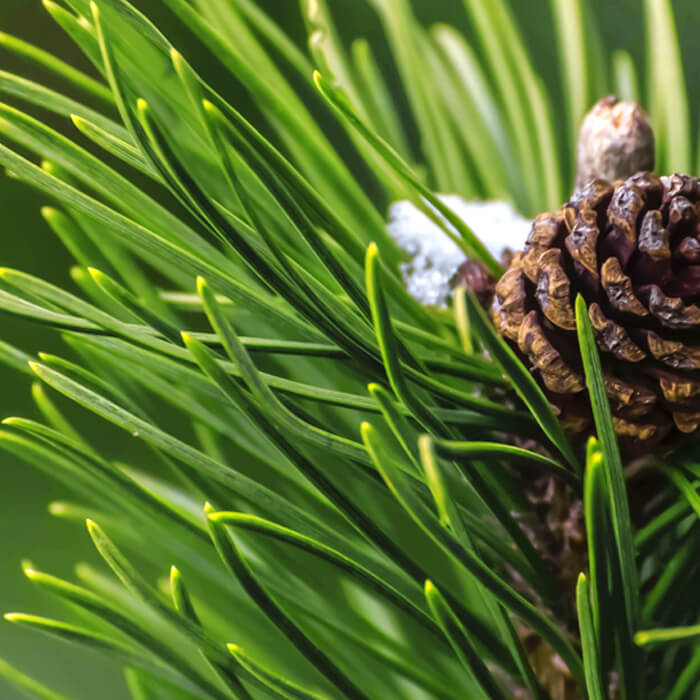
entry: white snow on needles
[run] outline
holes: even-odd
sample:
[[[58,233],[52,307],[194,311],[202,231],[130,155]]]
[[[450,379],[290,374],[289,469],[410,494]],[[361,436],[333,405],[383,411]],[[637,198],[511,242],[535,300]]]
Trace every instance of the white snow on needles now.
[[[388,231],[409,258],[407,262],[401,264],[401,271],[410,294],[424,305],[444,306],[451,291],[450,282],[460,264],[464,261],[464,254],[439,226],[408,201],[400,201],[390,205]],[[456,195],[438,195],[441,200],[468,225],[497,259],[505,247],[515,251],[522,249],[532,223],[517,213],[509,203],[500,201],[476,201],[468,202]]]

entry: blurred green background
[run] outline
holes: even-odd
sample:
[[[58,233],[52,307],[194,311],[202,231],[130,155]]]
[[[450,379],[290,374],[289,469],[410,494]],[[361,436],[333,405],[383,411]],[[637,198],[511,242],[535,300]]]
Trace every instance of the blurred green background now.
[[[56,604],[33,589],[21,573],[20,562],[26,556],[43,570],[69,577],[76,560],[96,560],[86,532],[48,515],[47,504],[53,500],[72,497],[64,487],[2,454],[0,460],[3,486],[0,495],[0,610],[60,614]],[[101,658],[2,623],[0,627],[0,656],[72,698],[126,698],[126,690],[119,671]],[[28,188],[4,176],[0,180],[0,265],[25,270],[68,287],[70,259],[39,216],[39,208],[48,202]],[[38,0],[0,0],[0,30],[30,41],[89,71],[87,62],[46,13]],[[608,49],[624,48],[632,54],[643,78],[644,41],[642,7],[639,0],[589,0]],[[516,0],[512,1],[538,69],[542,72],[556,102],[562,99],[557,63],[553,56],[556,49],[551,31],[550,0]],[[697,125],[700,88],[694,69],[700,62],[700,4],[695,0],[675,0],[674,5],[692,108],[692,123]],[[0,315],[0,337],[30,352],[58,350],[58,341],[55,333]],[[34,416],[29,379],[0,367],[0,415]],[[360,0],[329,0],[330,6],[345,17],[341,25],[348,37],[363,35],[379,44],[379,28]],[[188,58],[199,49],[182,28],[174,23],[158,0],[137,0],[135,4],[149,14]],[[415,8],[426,24],[437,20],[464,23],[459,0],[414,0]],[[297,0],[268,0],[259,2],[299,41],[304,41]],[[0,56],[0,69],[46,82],[48,77],[4,52]],[[108,443],[115,435],[92,421],[88,427],[95,442]],[[0,680],[0,698],[12,700],[21,696]],[[198,66],[208,66],[218,77],[222,74],[207,55],[198,55]]]

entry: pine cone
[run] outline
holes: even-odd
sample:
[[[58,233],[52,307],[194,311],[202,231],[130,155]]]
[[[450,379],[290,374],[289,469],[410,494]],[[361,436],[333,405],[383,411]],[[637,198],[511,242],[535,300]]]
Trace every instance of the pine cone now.
[[[588,562],[582,500],[572,492],[571,488],[552,476],[545,475],[528,484],[523,484],[527,499],[533,505],[533,512],[517,515],[521,527],[538,553],[547,564],[562,594],[566,616],[559,621],[572,631],[576,629],[576,615],[575,590],[579,572],[588,570]],[[547,691],[551,700],[574,700],[579,697],[574,681],[569,670],[547,641],[525,625],[518,623],[518,632],[538,680]],[[525,584],[524,591],[531,600],[535,600],[542,611],[551,616],[552,612],[543,608],[536,591],[529,590]],[[523,590],[522,580],[515,576],[513,584]]]
[[[496,287],[491,316],[496,326],[530,364],[568,431],[583,433],[591,427],[591,415],[578,348],[573,304],[576,293],[584,295],[599,348],[615,427],[623,451],[631,456],[679,433],[693,433],[700,425],[700,307],[695,304],[700,300],[700,182],[695,178],[681,174],[661,178],[647,171],[612,183],[595,179],[575,194],[560,211],[536,216],[523,252],[516,255]]]

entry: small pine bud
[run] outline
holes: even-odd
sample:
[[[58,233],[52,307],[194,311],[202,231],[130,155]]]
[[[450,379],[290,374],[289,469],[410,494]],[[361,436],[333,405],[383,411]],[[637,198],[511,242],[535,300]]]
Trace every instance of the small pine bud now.
[[[577,171],[575,188],[577,192],[594,179],[599,179],[611,182],[627,178],[640,171],[651,171],[654,167],[654,134],[647,115],[636,102],[619,102],[615,96],[609,96],[598,101],[586,116],[580,130],[577,152]]]
[[[495,288],[495,281],[484,264],[477,260],[470,259],[463,262],[457,270],[455,284],[465,286],[474,293],[481,304],[484,308],[488,308],[492,301]]]

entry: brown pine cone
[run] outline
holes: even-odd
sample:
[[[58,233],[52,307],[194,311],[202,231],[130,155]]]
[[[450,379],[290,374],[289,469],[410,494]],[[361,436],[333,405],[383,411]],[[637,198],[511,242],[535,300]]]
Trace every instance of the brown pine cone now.
[[[576,336],[574,300],[578,292],[585,298],[601,356],[615,427],[622,448],[628,455],[639,453],[678,433],[693,433],[700,425],[700,307],[695,304],[700,301],[700,182],[695,178],[681,174],[661,178],[647,171],[612,184],[594,179],[557,212],[541,214],[535,218],[523,252],[516,255],[496,287],[491,316],[496,326],[530,364],[568,431],[584,433],[591,428],[591,415]]]

